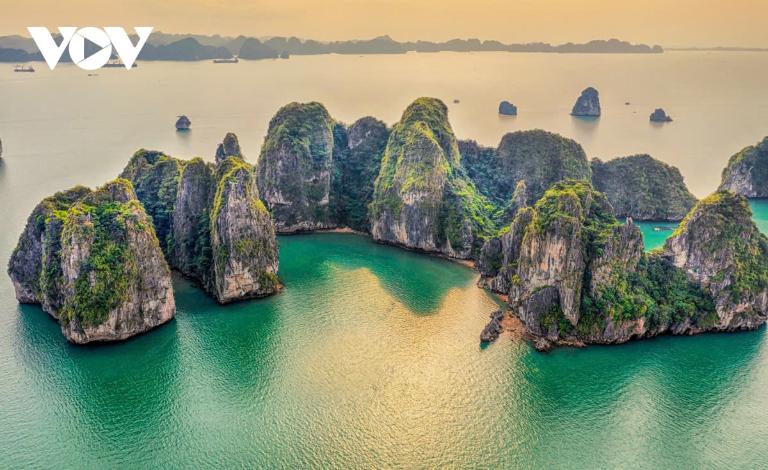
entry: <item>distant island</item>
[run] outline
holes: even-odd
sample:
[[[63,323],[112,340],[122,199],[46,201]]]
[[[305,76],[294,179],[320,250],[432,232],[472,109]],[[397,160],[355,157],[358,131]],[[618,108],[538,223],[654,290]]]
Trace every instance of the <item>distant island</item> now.
[[[667,48],[667,50],[672,51],[699,52],[768,52],[768,48],[752,47],[724,46],[714,46],[712,47],[687,47],[671,48]]]
[[[231,58],[235,56],[249,60],[286,58],[292,55],[345,54],[400,54],[410,52],[489,52],[582,53],[663,53],[663,48],[658,45],[633,44],[616,39],[590,41],[586,43],[568,43],[556,45],[540,42],[521,44],[505,44],[499,41],[474,39],[454,39],[443,42],[420,41],[410,42],[399,42],[386,35],[372,39],[325,42],[294,37],[275,37],[264,39],[242,36],[235,37],[182,34],[170,34],[154,32],[140,54],[139,60],[195,61]],[[22,36],[0,36],[0,62],[27,62],[43,60],[33,40]],[[67,62],[71,61],[66,50],[61,60]]]

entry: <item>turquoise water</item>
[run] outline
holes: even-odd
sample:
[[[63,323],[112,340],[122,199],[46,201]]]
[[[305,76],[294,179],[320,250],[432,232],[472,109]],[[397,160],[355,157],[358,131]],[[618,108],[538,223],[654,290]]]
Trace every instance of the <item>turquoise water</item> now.
[[[183,279],[176,278],[177,320],[146,335],[115,346],[75,347],[66,343],[55,323],[37,307],[17,305],[8,276],[0,275],[0,467],[112,468],[269,467],[414,468],[756,468],[768,462],[768,359],[765,331],[680,338],[667,337],[619,346],[536,353],[526,343],[506,337],[483,349],[477,339],[497,301],[474,286],[477,274],[457,264],[377,245],[357,236],[324,234],[281,238],[281,272],[288,289],[277,297],[220,307]],[[210,161],[224,132],[237,131],[248,161],[255,162],[269,119],[279,106],[294,100],[324,102],[333,116],[348,122],[370,113],[392,124],[415,96],[430,95],[446,100],[457,135],[493,145],[510,130],[544,128],[578,139],[591,157],[609,158],[644,151],[678,166],[695,195],[703,197],[717,187],[721,170],[731,153],[764,137],[768,110],[765,54],[673,53],[654,56],[458,53],[387,56],[318,56],[242,63],[226,71],[209,63],[147,63],[130,72],[104,69],[95,77],[67,64],[33,74],[14,74],[11,67],[0,67],[0,136],[5,150],[0,165],[0,266],[4,267],[31,210],[42,197],[80,183],[94,187],[117,175],[136,148],[159,148],[185,159],[199,154]],[[589,84],[600,88],[604,115],[599,121],[583,122],[567,115],[577,93]],[[667,126],[650,126],[647,113],[661,105],[676,119]],[[495,113],[502,98],[520,106],[520,116],[505,119]],[[768,232],[768,202],[752,201],[756,221]],[[184,113],[192,116],[192,132],[174,133],[175,116]],[[645,244],[661,244],[669,232],[654,232],[649,224]]]
[[[647,251],[663,246],[666,240],[673,232],[677,225],[677,223],[664,222],[634,222],[641,230],[643,237],[644,246]]]
[[[650,250],[661,247],[677,226],[677,223],[663,222],[635,222],[639,227],[643,235],[645,249]],[[752,199],[749,203],[753,213],[753,219],[761,232],[768,234],[768,199]]]
[[[154,467],[173,468],[207,466],[386,468],[483,468],[488,466],[535,468],[645,468],[758,467],[768,459],[768,358],[764,330],[739,334],[657,339],[620,346],[537,353],[524,343],[504,336],[495,344],[481,349],[477,336],[496,305],[494,299],[474,286],[476,274],[457,264],[375,244],[355,235],[322,234],[281,238],[281,272],[289,288],[274,298],[219,307],[184,280],[176,279],[178,314],[175,322],[119,346],[75,347],[66,343],[54,323],[38,307],[15,307],[3,321],[0,357],[0,453],[3,467]]]

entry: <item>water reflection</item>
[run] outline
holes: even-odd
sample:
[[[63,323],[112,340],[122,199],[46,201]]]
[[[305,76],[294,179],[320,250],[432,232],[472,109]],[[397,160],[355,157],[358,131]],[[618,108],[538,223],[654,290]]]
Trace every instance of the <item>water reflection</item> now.
[[[723,407],[749,387],[749,382],[764,361],[765,329],[753,332],[703,335],[694,337],[663,337],[615,346],[592,346],[586,349],[560,349],[545,355],[532,352],[522,356],[523,380],[515,382],[520,388],[510,391],[516,407],[525,406],[524,419],[538,432],[524,461],[535,466],[546,466],[551,460],[551,448],[540,443],[549,443],[561,436],[570,436],[568,440],[560,442],[558,452],[581,457],[571,462],[572,468],[607,467],[665,467],[681,461],[689,461],[694,468],[708,465],[706,460],[696,461],[701,436],[730,420]],[[593,449],[588,456],[578,450],[584,448]]]
[[[280,353],[280,312],[277,306],[281,301],[280,295],[265,299],[247,300],[222,307],[190,281],[175,275],[174,284],[178,313],[185,318],[182,327],[186,338],[190,339],[188,354],[204,360],[208,367],[207,371],[215,377],[210,384],[219,392],[227,395],[227,400],[252,400],[262,395],[270,379],[274,355]]]
[[[177,406],[181,375],[179,338],[174,320],[153,331],[125,342],[82,346],[71,345],[64,338],[57,323],[37,306],[21,305],[18,310],[18,337],[16,354],[24,365],[38,395],[30,397],[33,401],[39,400],[60,403],[56,408],[40,408],[30,403],[30,413],[46,413],[46,417],[39,416],[56,435],[66,435],[66,450],[62,449],[63,454],[75,459],[68,465],[83,466],[88,456],[95,452],[115,465],[125,461],[125,455],[131,454],[130,447],[145,459],[156,459],[164,451],[164,437],[174,432],[173,414]],[[36,444],[44,448],[53,445],[50,441]],[[71,431],[74,424],[78,430],[77,434]]]
[[[289,288],[292,282],[303,282],[308,279],[328,279],[331,266],[337,266],[347,270],[368,269],[376,276],[383,287],[407,307],[410,311],[421,314],[432,314],[437,312],[442,301],[450,290],[456,288],[463,288],[473,283],[475,275],[470,269],[458,268],[453,262],[426,256],[416,256],[401,249],[373,243],[367,237],[350,234],[317,234],[281,237],[281,275],[290,275]],[[316,251],[318,237],[322,237],[323,251]]]

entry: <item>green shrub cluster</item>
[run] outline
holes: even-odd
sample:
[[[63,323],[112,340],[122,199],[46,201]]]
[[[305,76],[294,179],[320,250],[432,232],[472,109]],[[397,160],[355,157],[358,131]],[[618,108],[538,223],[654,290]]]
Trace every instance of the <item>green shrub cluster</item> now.
[[[382,159],[389,135],[389,131],[384,123],[372,118],[363,118],[348,128],[338,122],[334,127],[334,148],[332,182],[330,204],[334,220],[340,225],[347,226],[355,230],[367,232],[369,227],[368,207],[373,198],[373,182],[379,173]],[[353,134],[355,138],[360,138],[360,134],[366,136],[353,146],[348,145],[349,134]]]
[[[591,170],[584,150],[577,142],[559,135],[541,130],[530,130],[510,133],[505,135],[496,149],[482,147],[473,142],[462,142],[462,160],[470,176],[482,193],[499,208],[503,208],[511,198],[518,182],[524,180],[528,189],[528,203],[531,204],[541,197],[552,184],[558,181],[568,179],[591,180]]]
[[[142,203],[147,213],[151,218],[158,238],[167,257],[173,244],[171,227],[173,210],[175,206],[180,176],[184,167],[184,162],[159,152],[142,149],[136,152],[127,166],[122,173],[120,177],[131,181],[138,198]]]
[[[82,261],[74,287],[74,295],[66,301],[61,313],[61,320],[66,323],[76,318],[84,325],[98,325],[106,320],[110,311],[118,307],[125,298],[129,287],[130,280],[138,274],[128,246],[128,232],[129,226],[136,230],[150,230],[142,222],[143,208],[136,199],[125,202],[114,200],[104,188],[87,196],[68,211],[62,234],[63,239],[71,241],[82,249],[86,247],[87,257]],[[130,191],[130,182],[119,179],[117,184],[125,185]]]
[[[679,220],[696,204],[696,198],[688,191],[682,176],[677,168],[655,159],[648,155],[634,155],[603,162],[598,159],[592,159],[592,180],[596,189],[606,194],[612,205],[617,216],[622,217],[628,216],[638,220]]]

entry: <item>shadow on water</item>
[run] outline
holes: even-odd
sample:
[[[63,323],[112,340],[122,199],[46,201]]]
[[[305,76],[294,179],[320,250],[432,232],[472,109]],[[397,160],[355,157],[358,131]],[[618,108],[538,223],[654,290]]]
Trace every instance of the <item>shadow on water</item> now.
[[[645,455],[656,455],[658,465],[671,456],[689,458],[688,453],[696,447],[698,439],[716,427],[728,404],[749,388],[751,378],[760,364],[765,336],[765,327],[756,331],[707,334],[689,337],[666,336],[611,346],[591,346],[584,349],[562,348],[546,354],[538,353],[531,349],[520,357],[523,380],[504,399],[506,408],[519,408],[532,427],[541,430],[537,440],[530,443],[529,462],[546,462],[550,449],[538,448],[538,442],[550,442],[550,436],[571,435],[574,439],[562,447],[561,452],[577,451],[581,447],[593,448],[595,455],[583,457],[612,466],[611,456],[623,453],[615,446],[628,444],[624,441],[611,443],[616,434],[630,432],[644,437],[658,436],[649,440]],[[583,463],[574,461],[575,468]]]
[[[25,366],[28,375],[36,384],[35,390],[44,390],[48,401],[60,403],[58,407],[46,406],[57,411],[44,421],[53,428],[53,435],[68,435],[66,441],[69,451],[64,453],[77,459],[95,455],[118,464],[125,456],[128,447],[135,445],[136,462],[157,460],[163,450],[157,446],[167,440],[167,435],[173,431],[172,415],[180,388],[180,348],[176,322],[172,321],[152,331],[125,342],[80,346],[69,344],[63,336],[57,323],[38,306],[20,305],[18,311],[18,329],[17,354]],[[78,433],[71,433],[73,425],[78,427]],[[83,448],[73,452],[72,446]]]
[[[189,354],[201,357],[221,380],[216,380],[212,385],[235,399],[242,399],[244,390],[249,392],[244,396],[260,395],[269,383],[274,357],[281,350],[276,343],[281,336],[278,321],[280,311],[277,307],[281,294],[268,298],[243,301],[222,306],[218,304],[192,282],[179,276],[174,276],[174,286],[178,314],[185,338],[193,340]]]
[[[571,115],[571,121],[572,127],[583,137],[592,134],[597,130],[600,121],[600,117],[579,116],[575,116]]]
[[[309,284],[307,280],[328,279],[332,275],[331,266],[351,271],[367,268],[378,279],[382,287],[411,311],[420,314],[432,314],[437,312],[443,300],[451,289],[461,289],[471,285],[475,279],[475,272],[451,261],[407,251],[399,248],[378,244],[364,236],[352,234],[312,234],[280,237],[280,273],[290,290],[292,284]]]

